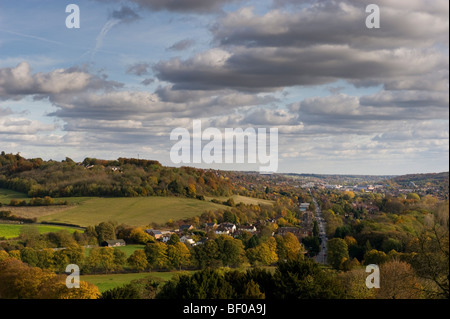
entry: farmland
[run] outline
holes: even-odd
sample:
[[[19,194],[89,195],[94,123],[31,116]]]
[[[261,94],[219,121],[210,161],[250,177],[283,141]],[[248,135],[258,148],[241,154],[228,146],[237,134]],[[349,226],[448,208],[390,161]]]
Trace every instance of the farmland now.
[[[86,281],[95,285],[99,288],[100,292],[104,292],[105,291],[113,288],[122,286],[129,283],[134,280],[139,279],[151,277],[152,278],[159,279],[163,281],[167,281],[171,279],[174,275],[181,274],[192,273],[192,271],[173,271],[171,272],[148,272],[136,273],[114,274],[88,275],[82,275],[80,278],[81,280]]]
[[[41,206],[20,206],[16,207],[4,206],[3,210],[11,211],[14,215],[26,218],[36,218],[38,223],[46,222],[76,225],[83,227],[97,224],[104,221],[114,221],[118,223],[124,223],[131,226],[145,226],[151,223],[163,224],[170,220],[179,220],[201,215],[204,212],[209,210],[230,209],[226,206],[210,201],[214,199],[221,202],[226,201],[229,197],[206,197],[206,201],[180,197],[168,197],[150,196],[148,197],[117,197],[113,198],[97,197],[66,197],[54,199],[57,201],[67,201],[69,205]],[[11,199],[28,199],[25,194],[0,188],[0,201],[3,205],[7,205]],[[236,203],[268,205],[273,205],[273,201],[247,197],[238,195],[230,196]]]
[[[7,189],[1,188],[0,189],[0,204],[7,204],[9,203],[11,199],[26,199],[28,198],[26,194],[22,193]]]
[[[272,206],[274,202],[275,201],[262,199],[238,195],[233,195],[229,197],[232,198],[236,204],[241,203],[248,205],[260,205],[264,206],[264,205],[268,206]],[[210,200],[215,199],[221,201],[225,201],[229,199],[228,197],[219,197],[215,196],[217,197],[206,197],[207,200]]]
[[[24,227],[36,227],[39,231],[41,234],[46,233],[53,232],[57,232],[61,230],[66,230],[72,233],[78,228],[60,226],[46,225],[35,225],[11,224],[0,224],[0,237],[3,237],[7,239],[12,238],[18,237],[21,231]]]
[[[152,223],[165,223],[170,219],[177,220],[196,216],[207,210],[214,210],[226,207],[225,206],[203,201],[192,199],[173,197],[140,197],[136,198],[94,198],[86,200],[82,204],[54,214],[38,217],[38,221],[42,221],[73,224],[83,226],[87,226],[110,220],[120,223],[125,223],[131,226],[143,226]]]

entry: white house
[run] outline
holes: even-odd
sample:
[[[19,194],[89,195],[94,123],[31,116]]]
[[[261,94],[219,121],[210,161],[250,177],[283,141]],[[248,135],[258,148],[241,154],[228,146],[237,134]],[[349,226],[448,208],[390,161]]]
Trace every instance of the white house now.
[[[187,244],[194,245],[195,243],[195,242],[191,237],[187,236],[183,236],[180,238],[180,242],[185,243],[183,244],[189,243]]]

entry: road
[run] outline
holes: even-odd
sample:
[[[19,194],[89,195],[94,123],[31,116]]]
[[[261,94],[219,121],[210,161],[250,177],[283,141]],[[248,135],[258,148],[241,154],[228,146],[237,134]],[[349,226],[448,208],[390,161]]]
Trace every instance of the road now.
[[[320,208],[316,200],[312,195],[310,191],[311,196],[312,196],[315,207],[316,207],[315,216],[318,223],[319,231],[319,236],[321,239],[321,249],[319,253],[315,258],[316,261],[323,264],[326,264],[327,260],[327,243],[328,239],[326,235],[326,224],[324,218],[322,217],[322,213]]]

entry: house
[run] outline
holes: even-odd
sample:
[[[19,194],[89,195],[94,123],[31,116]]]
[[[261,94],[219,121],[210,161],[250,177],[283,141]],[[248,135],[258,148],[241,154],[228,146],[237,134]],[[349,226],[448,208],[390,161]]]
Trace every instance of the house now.
[[[300,206],[300,211],[307,211],[305,210],[309,209],[310,203],[301,203]]]
[[[283,236],[288,233],[291,233],[297,236],[301,235],[302,234],[302,230],[300,228],[296,227],[279,227],[277,232],[278,234]]]
[[[151,229],[146,229],[145,232],[152,236],[156,239],[159,239],[163,237],[163,233],[159,230]]]
[[[230,234],[230,231],[221,226],[220,226],[216,228],[215,233],[218,235],[226,235]]]
[[[232,223],[230,223],[226,222],[219,225],[227,230],[229,230],[229,232],[234,233],[236,230],[236,225]]]
[[[119,239],[115,240],[107,240],[102,243],[102,246],[107,247],[113,247],[126,246],[126,244],[124,240],[122,239]]]
[[[255,233],[257,230],[255,226],[251,225],[247,226],[239,226],[237,230],[240,232],[244,232],[245,231],[251,233]]]
[[[173,234],[163,234],[165,235],[161,235],[163,236],[159,238],[163,243],[167,243],[170,239],[172,235]]]
[[[214,223],[205,223],[205,228],[208,229],[214,229],[218,227],[217,223],[213,222]]]
[[[181,225],[179,228],[180,233],[181,232],[184,231],[188,231],[194,229],[194,226],[193,225],[189,225],[183,224],[185,225]]]
[[[225,222],[223,223],[222,223],[216,228],[215,233],[219,235],[226,234],[231,234],[235,232],[236,230],[237,229],[235,224]]]
[[[195,243],[195,242],[191,237],[187,236],[183,236],[180,238],[180,242],[185,243],[183,244],[189,243],[187,244],[194,245]]]

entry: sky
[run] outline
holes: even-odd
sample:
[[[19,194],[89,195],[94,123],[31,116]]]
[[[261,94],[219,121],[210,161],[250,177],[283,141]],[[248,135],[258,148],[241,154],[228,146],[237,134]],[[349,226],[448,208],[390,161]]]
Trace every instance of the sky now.
[[[86,156],[107,159],[129,157],[159,160],[163,165],[238,170],[258,170],[257,163],[199,163],[175,164],[169,154],[176,141],[170,139],[171,132],[178,127],[193,131],[193,121],[201,120],[203,130],[212,127],[224,132],[226,128],[278,128],[278,173],[393,175],[449,171],[449,3],[445,0],[315,0],[66,0],[1,0],[0,5],[0,152],[19,153],[24,157],[60,160],[68,157],[81,162]],[[76,4],[80,10],[80,28],[67,28],[67,4]],[[373,2],[379,9],[379,28],[368,28],[366,7]]]

